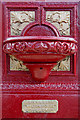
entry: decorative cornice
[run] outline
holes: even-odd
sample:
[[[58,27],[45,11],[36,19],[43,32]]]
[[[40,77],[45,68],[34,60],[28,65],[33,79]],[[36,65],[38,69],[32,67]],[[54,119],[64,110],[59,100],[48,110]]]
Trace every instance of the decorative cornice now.
[[[50,83],[52,84],[48,83],[44,83],[46,84],[33,84],[35,85],[31,84],[1,84],[0,87],[1,88],[4,90],[8,90],[12,89],[16,90],[14,89],[19,90],[26,90],[30,89],[34,90],[38,89],[36,90],[40,90],[44,89],[48,91],[49,90],[79,90],[80,89],[80,85],[77,84],[79,83],[67,83],[69,84],[65,83],[67,84],[63,83],[54,83],[56,84]]]
[[[75,43],[61,42],[57,41],[53,42],[42,41],[30,42],[22,41],[24,42],[16,42],[10,43],[12,42],[6,43],[4,44],[3,49],[5,53],[15,53],[13,52],[18,53],[24,53],[22,54],[27,53],[34,53],[32,52],[39,53],[48,53],[46,52],[61,54],[72,54],[76,52],[77,50],[77,45]]]

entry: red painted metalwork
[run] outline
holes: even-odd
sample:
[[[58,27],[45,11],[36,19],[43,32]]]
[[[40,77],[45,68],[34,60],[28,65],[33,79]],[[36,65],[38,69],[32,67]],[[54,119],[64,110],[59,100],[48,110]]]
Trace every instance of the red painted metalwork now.
[[[40,16],[35,23],[35,26],[32,22],[32,24],[25,27],[21,34],[23,36],[21,37],[17,37],[7,38],[3,43],[3,49],[5,53],[15,56],[17,59],[23,61],[26,65],[30,70],[32,74],[33,79],[36,80],[41,81],[45,81],[46,79],[49,75],[50,71],[53,66],[57,64],[57,62],[63,59],[68,55],[73,54],[77,51],[77,46],[78,45],[74,44],[78,42],[72,38],[66,37],[60,37],[58,30],[52,25],[48,24],[45,23],[41,16]],[[42,10],[40,8],[40,14]],[[25,36],[30,36],[28,37],[23,37]],[[36,22],[39,21],[39,23]],[[40,69],[41,67],[42,69],[42,70]]]
[[[3,51],[3,112],[3,118],[78,118],[78,80],[77,61],[77,56],[76,52],[75,54],[71,56],[71,70],[66,72],[62,71],[55,71],[51,72],[46,82],[43,79],[43,77],[46,78],[49,73],[50,69],[56,62],[57,61],[64,58],[64,57],[73,53],[77,51],[76,42],[78,40],[77,27],[78,29],[77,22],[77,13],[78,3],[56,3],[50,2],[52,3],[42,2],[24,2],[20,3],[16,2],[12,3],[13,2],[6,3],[8,2],[4,2],[3,5],[3,43],[4,51],[15,56],[19,59],[24,60],[24,64],[28,65],[32,72],[33,72],[33,65],[36,72],[39,68],[39,70],[38,74],[41,74],[41,70],[43,72],[47,69],[47,73],[45,77],[44,77],[44,73],[42,77],[43,82],[33,80],[31,75],[30,72],[20,71],[10,71],[9,58],[8,54],[6,55]],[[11,36],[10,31],[10,11],[20,11],[24,9],[25,10],[34,10],[36,15],[36,19],[35,22],[31,23],[25,27],[23,31],[22,32],[21,37],[19,36]],[[46,11],[51,11],[49,10],[54,10],[58,11],[59,10],[64,11],[69,10],[71,16],[70,33],[71,31],[70,36],[60,36],[58,30],[52,25],[45,20]],[[59,104],[59,109],[57,113],[50,114],[48,113],[23,113],[22,110],[22,101],[25,100],[56,100],[54,99],[58,100]],[[45,59],[40,56],[39,60],[37,65],[29,63],[29,64],[25,63],[26,60],[23,59],[24,55],[20,58],[19,57],[22,53],[20,52],[31,52],[29,53],[34,52],[33,56],[33,60],[34,62],[37,57],[34,57],[36,55],[42,55],[42,54],[48,57],[50,55],[47,55],[48,51],[50,52],[54,51],[57,55],[64,56],[60,59],[56,58],[57,59],[52,58],[52,53],[50,54],[51,58],[46,61]],[[32,46],[30,50],[29,42],[34,46],[32,50]],[[55,49],[50,45],[53,44],[54,39],[54,45],[56,49]],[[46,62],[50,62],[48,67]],[[39,80],[41,76],[35,79]],[[66,50],[64,53],[65,47],[66,45]],[[23,48],[27,48],[28,45],[28,50]],[[71,48],[76,48],[74,52],[74,49]],[[43,30],[40,32],[41,28]],[[44,60],[44,64],[40,62],[43,62]],[[44,70],[41,68],[44,67]],[[16,44],[16,40],[17,38],[17,42]],[[37,48],[37,44],[39,45]],[[58,46],[58,50],[57,48],[56,46]],[[53,63],[52,63],[54,60],[55,62]],[[32,74],[36,76],[34,73]],[[45,29],[45,32],[41,32],[44,31]],[[31,61],[29,62],[32,62],[32,58]],[[37,35],[38,37],[35,36]],[[27,39],[28,41],[25,40]],[[71,44],[70,42],[71,39]]]
[[[3,49],[5,53],[15,56],[17,59],[23,61],[24,65],[26,65],[28,67],[32,74],[33,79],[36,80],[41,81],[45,81],[46,79],[49,75],[50,71],[53,67],[54,66],[58,63],[57,62],[63,59],[67,56],[73,54],[77,51],[77,45],[74,43],[77,43],[77,41],[71,38],[60,37],[56,36],[58,37],[53,37],[53,36],[49,38],[49,35],[47,40],[48,31],[47,34],[45,31],[45,37],[40,36],[36,37],[35,34],[36,33],[37,35],[41,35],[41,32],[37,32],[38,30],[39,29],[41,29],[41,25],[40,27],[39,25],[37,30],[37,27],[36,30],[31,30],[31,33],[29,29],[29,34],[34,35],[34,36],[30,38],[31,37],[26,38],[28,37],[21,37],[9,38],[3,42],[4,46],[3,44]],[[40,30],[42,31],[43,31],[45,30]],[[43,33],[44,36],[44,31]],[[36,39],[37,37],[37,41]],[[33,31],[35,32],[32,32]],[[43,41],[44,40],[46,41]],[[41,68],[43,69],[40,69]]]

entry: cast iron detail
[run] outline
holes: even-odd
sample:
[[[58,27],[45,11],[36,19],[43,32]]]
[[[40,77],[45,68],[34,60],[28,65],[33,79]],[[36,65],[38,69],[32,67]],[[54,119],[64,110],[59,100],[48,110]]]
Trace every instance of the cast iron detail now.
[[[40,82],[42,81],[46,81],[49,75],[52,68],[56,65],[58,61],[62,60],[67,56],[75,53],[76,51],[77,53],[77,43],[76,38],[66,37],[60,36],[59,32],[55,26],[48,22],[45,22],[45,18],[44,13],[42,15],[42,9],[39,10],[41,11],[38,11],[40,15],[36,20],[36,21],[26,26],[22,31],[21,36],[15,36],[11,37],[13,36],[6,38],[3,42],[3,49],[5,53],[12,55],[19,60],[23,62],[23,63],[29,70],[32,74],[31,78],[32,77],[35,80]],[[44,17],[41,16],[43,15]]]
[[[21,90],[26,89],[26,90],[31,89],[41,89],[39,90],[43,89],[47,89],[47,90],[51,89],[52,91],[52,89],[57,90],[79,90],[80,89],[80,85],[79,87],[77,83],[67,83],[69,84],[61,83],[56,83],[52,84],[54,83],[50,84],[46,83],[48,84],[43,83],[45,84],[33,84],[35,85],[29,84],[2,84],[1,88],[2,87],[5,91],[5,89],[11,90],[9,89],[23,89]]]
[[[25,53],[34,53],[32,52],[39,53],[45,53],[49,52],[52,53],[67,54],[72,54],[76,52],[77,50],[77,45],[75,43],[61,42],[58,41],[54,42],[41,41],[33,42],[28,42],[22,41],[24,42],[18,42],[10,43],[10,42],[5,44],[3,47],[4,52],[7,53],[15,53],[13,52],[18,53],[19,53],[19,52],[24,54]]]

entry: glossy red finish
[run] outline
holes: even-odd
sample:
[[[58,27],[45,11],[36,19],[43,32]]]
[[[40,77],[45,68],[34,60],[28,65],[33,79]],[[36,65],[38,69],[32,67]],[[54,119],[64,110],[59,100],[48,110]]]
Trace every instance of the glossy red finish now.
[[[45,22],[45,24],[41,24],[45,21],[40,17],[39,19],[39,16],[37,20],[40,21],[39,26],[36,22],[36,24],[28,25],[23,29],[22,34],[21,32],[22,37],[15,37],[7,38],[3,43],[3,49],[5,53],[15,56],[17,59],[23,61],[23,63],[26,63],[26,65],[30,70],[30,71],[32,74],[33,79],[37,81],[45,81],[46,79],[49,75],[50,71],[54,64],[63,59],[67,56],[73,54],[77,52],[77,44],[76,46],[77,41],[73,38],[65,37],[60,37],[58,30],[52,24],[51,27],[48,23],[47,26]],[[42,69],[42,64],[44,69],[42,70],[41,71],[40,66]],[[33,65],[29,64],[31,63],[35,64]],[[47,63],[51,62],[50,63],[50,64]],[[41,63],[41,67],[40,65]],[[41,13],[41,10],[40,11]],[[24,37],[25,36],[27,37]]]
[[[49,91],[48,94],[38,94],[40,95],[36,94],[38,95],[34,94],[35,95],[31,94],[16,94],[18,95],[14,94],[10,95],[6,94],[8,95],[4,94],[3,96],[4,106],[5,106],[7,107],[3,107],[3,117],[6,118],[18,118],[16,119],[23,118],[39,118],[37,119],[42,118],[47,118],[45,119],[52,118],[68,118],[68,119],[70,118],[74,119],[78,117],[78,108],[75,106],[78,106],[78,98],[75,96],[76,92],[74,94],[72,93],[66,93],[66,94],[64,97],[63,94],[59,94],[62,92],[58,92],[56,95],[54,91],[53,94],[49,94]],[[53,100],[51,99],[55,100],[58,100],[59,104],[59,109],[57,113],[23,113],[22,110],[22,101],[25,100],[32,100],[30,99],[36,100],[34,99],[39,100]],[[9,112],[6,112],[6,108],[7,110]]]
[[[57,63],[34,63],[32,64],[26,63],[23,64],[26,65],[29,69],[32,74],[32,78],[37,81],[46,81],[48,77],[51,70]],[[45,55],[45,57],[46,57],[46,56]]]
[[[25,41],[23,41],[24,39],[24,37],[19,38],[18,40],[17,36],[16,38],[9,38],[9,40],[4,41],[3,49],[5,53],[12,55],[19,60],[23,61],[24,65],[29,68],[29,69],[32,74],[33,79],[37,81],[45,81],[49,75],[50,72],[53,67],[53,63],[55,66],[55,62],[57,65],[57,62],[63,59],[67,56],[73,54],[77,51],[77,45],[74,43],[78,42],[71,38],[60,37],[62,38],[58,37],[59,38],[54,37],[51,38],[53,38],[51,42],[49,38],[47,39],[50,41],[44,40],[46,41],[41,41],[41,39],[44,39],[42,36],[38,36],[41,38],[38,38],[36,42],[36,40],[34,41],[34,38],[37,39],[35,37],[33,37],[32,37],[31,41],[28,42],[28,39],[25,39]],[[16,41],[13,41],[13,39],[16,39]],[[68,39],[69,43],[68,43],[66,39],[67,39]],[[55,40],[55,38],[57,39],[58,41]],[[33,35],[35,31],[36,30],[34,30]],[[31,42],[32,40],[35,42]],[[42,68],[43,70],[39,69]],[[36,31],[38,31],[37,28]],[[46,40],[47,37],[45,37]],[[20,39],[19,43],[18,41]],[[60,41],[59,39],[60,39],[62,40]],[[29,64],[32,63],[34,64]],[[69,40],[71,39],[71,41]],[[41,35],[41,32],[40,33]],[[66,40],[66,43],[65,41]]]
[[[2,116],[4,118],[13,118],[17,119],[22,118],[47,118],[45,119],[52,118],[74,118],[72,119],[78,118],[78,88],[79,90],[78,81],[78,71],[77,67],[78,63],[77,54],[76,52],[74,55],[68,54],[63,54],[65,55],[71,55],[70,71],[52,71],[47,79],[47,81],[41,81],[43,82],[38,81],[34,81],[30,72],[22,71],[10,71],[10,66],[9,62],[10,62],[8,54],[6,55],[3,51],[3,86],[2,84],[3,92],[3,102],[2,109],[3,107]],[[26,41],[26,36],[31,38],[26,42],[34,42],[39,40],[40,41],[45,43],[46,41],[48,42],[52,42],[53,40],[52,36],[56,39],[55,43],[56,42],[60,40],[59,46],[61,47],[62,46],[64,41],[69,44],[67,46],[70,44],[69,39],[72,39],[72,44],[75,44],[75,40],[78,41],[78,36],[77,32],[78,25],[77,27],[78,14],[77,16],[78,10],[78,3],[67,3],[61,2],[63,3],[45,2],[20,2],[22,3],[16,2],[8,2],[10,3],[4,2],[3,5],[3,43],[4,45],[8,43],[11,48],[11,44],[13,44],[13,41],[17,41],[13,38],[18,37],[18,41],[19,43],[17,44],[19,47],[16,46],[17,50],[20,50],[20,46],[22,48],[24,48],[24,44],[22,43],[21,42],[21,37],[24,39],[22,41]],[[10,31],[10,11],[17,10],[24,10],[34,10],[36,18],[35,22],[31,23],[27,26],[26,26],[22,32],[21,36],[16,36],[11,36]],[[58,31],[55,27],[51,25],[51,23],[46,22],[45,17],[45,12],[48,11],[52,11],[50,10],[54,10],[58,11],[59,10],[64,11],[68,10],[70,11],[71,19],[70,17],[71,22],[70,27],[70,36],[64,36],[60,36]],[[22,110],[22,101],[24,100],[58,100],[59,105],[59,109],[57,113],[23,113]],[[40,34],[40,29],[46,29],[46,34],[42,32]],[[38,48],[34,53],[34,55],[37,55],[37,52],[35,52],[39,50]],[[34,32],[34,29],[39,29],[37,32],[38,33]],[[40,36],[35,38],[32,37],[36,35]],[[35,64],[28,63],[33,66],[35,66]],[[65,40],[61,41],[63,39],[60,37],[64,37]],[[39,69],[41,64],[43,64],[42,62],[39,64]],[[45,68],[49,69],[49,67],[45,66]],[[50,35],[50,39],[48,39],[49,34]],[[45,36],[47,36],[47,41],[45,37]],[[68,37],[68,41],[65,39]],[[44,63],[43,67],[45,64],[48,60]],[[35,69],[38,69],[36,65]],[[32,70],[33,67],[29,68]],[[32,26],[34,26],[32,31]],[[41,53],[43,51],[40,51],[40,55]],[[44,51],[47,49],[43,49]],[[10,52],[12,51],[8,51],[6,52]],[[61,55],[64,55],[62,54],[58,53]],[[77,49],[76,44],[75,46]],[[40,48],[42,47],[41,45]],[[64,47],[63,50],[64,52]],[[57,51],[60,52],[62,51]],[[51,57],[50,60],[51,62]]]

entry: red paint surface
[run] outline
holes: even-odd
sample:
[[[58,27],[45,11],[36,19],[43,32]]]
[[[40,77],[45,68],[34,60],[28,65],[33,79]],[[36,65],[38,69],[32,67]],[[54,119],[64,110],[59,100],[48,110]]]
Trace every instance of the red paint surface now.
[[[13,94],[9,95],[4,94],[3,97],[4,104],[3,105],[3,118],[77,118],[78,116],[78,100],[76,94],[70,95],[72,94],[66,94],[64,97],[62,93],[61,95],[59,91],[59,94],[54,94],[56,93],[50,94],[38,94],[40,95],[36,94],[38,95],[34,94],[35,95],[31,94]],[[25,100],[58,100],[59,104],[58,108],[59,108],[57,113],[23,113],[22,110],[22,101]]]
[[[46,81],[48,77],[51,70],[57,63],[35,63],[31,64],[30,62],[30,64],[26,63],[23,64],[27,66],[25,67],[28,67],[32,75],[33,80],[38,81]],[[37,54],[37,56],[38,56],[38,55]]]
[[[10,71],[9,68],[10,67],[9,62],[9,56],[3,53],[3,102],[3,110],[2,112],[3,116],[1,117],[6,118],[78,118],[78,79],[77,62],[77,58],[76,60],[77,55],[75,55],[71,56],[71,71],[67,72],[55,71],[50,73],[50,75],[47,80],[47,81],[39,83],[41,82],[39,82],[33,81],[31,74],[29,72],[19,71]],[[39,3],[41,2],[31,3],[14,3],[10,2],[12,3],[3,3],[3,42],[7,37],[11,37],[10,32],[10,29],[9,17],[6,16],[9,15],[11,9],[12,10],[29,10],[34,9],[36,12],[36,21],[33,23],[30,23],[30,25],[28,27],[32,26],[32,24],[35,26],[37,21],[37,24],[40,24],[40,20],[38,18],[42,17],[41,18],[41,23],[46,25],[52,27],[51,23],[45,22],[45,11],[48,10],[70,10],[71,14],[71,23],[70,30],[71,28],[71,33],[69,37],[72,37],[78,41],[77,28],[78,28],[77,23],[77,12],[78,3]],[[59,109],[57,113],[49,114],[29,113],[23,113],[21,109],[23,99],[24,100],[28,100],[26,99],[31,100],[52,100],[58,100],[59,104]],[[54,35],[58,36],[56,30]],[[42,11],[40,14],[40,7],[41,6]],[[25,27],[24,31],[26,29]],[[9,32],[5,32],[8,31],[9,31]]]
[[[2,5],[0,1],[0,120],[2,117],[2,91],[1,87],[2,81],[2,29],[1,31],[2,27]]]
[[[40,7],[39,13],[37,13],[36,12],[36,16],[38,16],[38,14],[40,14],[37,18],[36,21],[28,25],[23,29],[21,35],[23,36],[21,37],[10,37],[3,41],[4,46],[3,44],[3,49],[5,53],[12,55],[19,60],[20,60],[27,65],[25,66],[28,67],[31,73],[34,80],[37,81],[45,81],[48,77],[52,67],[54,66],[52,65],[63,59],[67,56],[73,54],[77,52],[77,44],[76,46],[77,41],[73,38],[67,37],[60,37],[59,31],[58,31],[56,27],[55,27],[51,24],[47,22],[45,22],[45,19],[42,19],[41,13],[43,10],[43,15],[44,13],[43,8]],[[39,69],[42,68],[43,70]],[[43,69],[42,67],[43,64]],[[50,35],[50,39],[49,37]],[[36,39],[37,37],[37,41]]]

